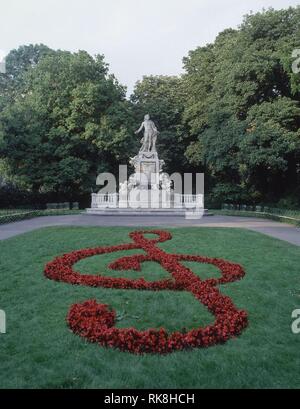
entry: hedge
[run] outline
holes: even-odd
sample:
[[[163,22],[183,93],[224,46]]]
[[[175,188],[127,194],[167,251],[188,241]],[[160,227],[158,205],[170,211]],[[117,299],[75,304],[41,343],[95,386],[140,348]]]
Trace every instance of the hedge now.
[[[274,208],[259,206],[254,207],[255,210],[249,210],[250,206],[236,205],[224,205],[221,210],[214,210],[215,213],[225,215],[231,216],[254,217],[269,219],[277,221],[284,222],[300,227],[300,211],[296,210],[292,210],[284,209]],[[232,208],[227,208],[227,206],[235,206]]]
[[[82,212],[82,210],[58,210],[54,209],[56,210],[40,210],[18,211],[20,212],[16,211],[15,212],[11,210],[6,211],[6,213],[1,215],[1,211],[0,214],[0,224],[4,224],[23,220],[44,216],[65,215],[74,214],[78,214]]]

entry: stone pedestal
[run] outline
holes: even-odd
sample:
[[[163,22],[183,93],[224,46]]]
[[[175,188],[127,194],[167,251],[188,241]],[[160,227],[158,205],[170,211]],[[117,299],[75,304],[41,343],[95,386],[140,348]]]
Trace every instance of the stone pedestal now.
[[[136,185],[142,188],[149,189],[147,188],[159,189],[160,179],[160,174],[162,171],[164,164],[164,160],[159,160],[157,152],[140,152],[139,154],[130,160],[130,164],[134,167],[135,172],[135,176],[134,178]]]

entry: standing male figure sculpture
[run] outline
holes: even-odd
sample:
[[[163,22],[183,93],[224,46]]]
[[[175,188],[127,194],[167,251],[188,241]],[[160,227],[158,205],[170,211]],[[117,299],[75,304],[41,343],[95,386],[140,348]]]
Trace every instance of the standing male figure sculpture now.
[[[157,136],[159,133],[154,123],[150,118],[150,114],[146,114],[144,118],[144,120],[140,127],[135,133],[135,134],[139,134],[144,128],[144,136],[141,141],[142,145],[140,152],[156,152],[156,144]]]

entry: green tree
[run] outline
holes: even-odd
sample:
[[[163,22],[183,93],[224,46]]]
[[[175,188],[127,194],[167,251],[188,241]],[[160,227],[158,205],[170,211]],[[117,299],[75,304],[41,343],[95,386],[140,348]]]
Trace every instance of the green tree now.
[[[53,192],[68,198],[72,198],[89,191],[95,183],[95,177],[99,171],[116,171],[118,165],[130,148],[132,134],[124,125],[130,123],[129,103],[125,99],[125,90],[109,72],[103,56],[98,55],[94,57],[83,51],[76,53],[57,51],[44,56],[23,75],[22,90],[0,113],[0,153],[8,164],[12,173],[18,176],[20,181],[35,192]]]
[[[300,7],[276,11],[272,9],[255,14],[247,15],[238,30],[226,30],[217,37],[214,43],[194,50],[183,60],[186,72],[183,78],[188,97],[185,102],[183,120],[189,131],[189,145],[186,151],[186,156],[190,162],[205,165],[206,171],[213,176],[213,184],[210,188],[219,190],[218,185],[232,185],[233,190],[239,189],[248,192],[248,200],[276,200],[287,194],[297,194],[296,189],[299,184],[300,150],[299,79],[292,70],[292,54],[294,49],[299,48],[300,28]]]
[[[40,60],[45,56],[53,52],[54,51],[42,44],[36,45],[25,45],[11,51],[6,58],[6,73],[0,75],[0,111],[7,104],[23,93],[24,77],[29,70],[37,65]]]

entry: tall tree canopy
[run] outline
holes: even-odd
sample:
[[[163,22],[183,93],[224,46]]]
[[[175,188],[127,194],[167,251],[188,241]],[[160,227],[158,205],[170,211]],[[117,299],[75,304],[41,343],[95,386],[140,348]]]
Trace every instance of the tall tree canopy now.
[[[23,78],[12,86],[19,91],[1,108],[0,148],[1,156],[5,158],[11,170],[23,184],[34,191],[63,193],[69,198],[90,190],[94,184],[97,171],[115,171],[117,163],[128,154],[132,137],[126,126],[131,124],[129,104],[125,99],[125,90],[112,75],[108,75],[108,67],[101,55],[93,57],[83,51],[76,53],[62,51],[48,52],[41,58],[35,58],[29,68],[22,48],[20,58],[15,58],[19,51],[15,51],[7,59],[19,61],[14,68],[17,78]]]
[[[300,7],[277,11],[271,9],[260,13],[247,15],[238,30],[229,29],[219,34],[214,43],[190,52],[184,63],[186,73],[183,78],[187,94],[183,117],[184,123],[189,129],[190,144],[187,149],[186,154],[190,162],[205,165],[208,173],[214,177],[214,193],[220,195],[222,199],[237,200],[247,197],[251,201],[267,200],[274,201],[287,194],[300,195],[296,190],[299,186],[300,150],[300,89],[299,74],[293,73],[292,68],[293,59],[292,54],[294,49],[299,48],[300,28]]]

